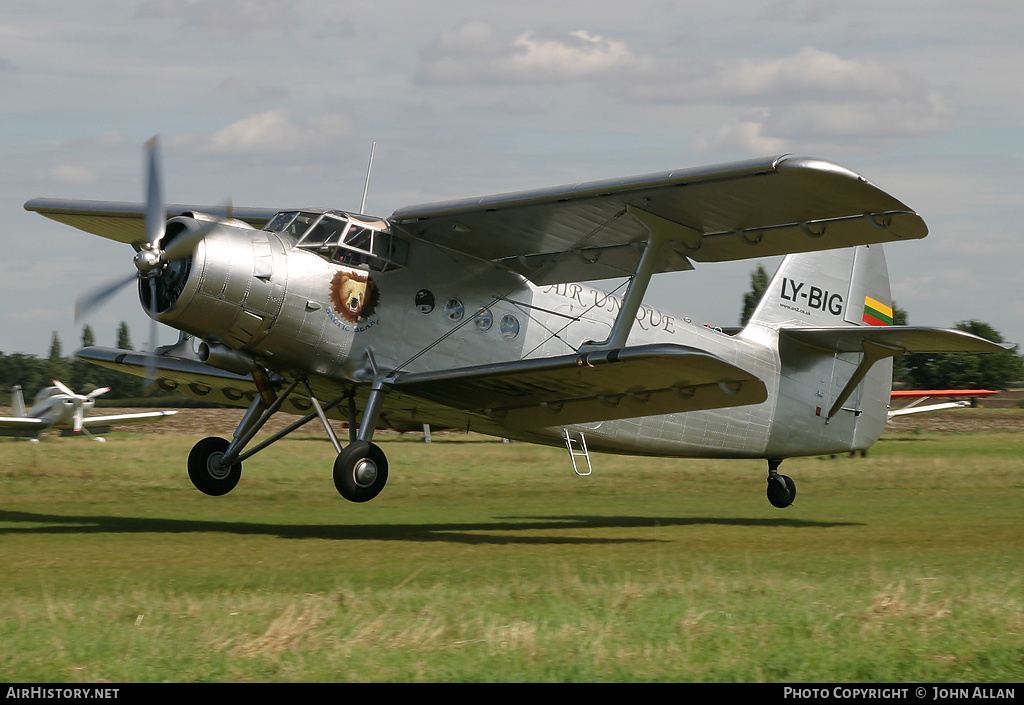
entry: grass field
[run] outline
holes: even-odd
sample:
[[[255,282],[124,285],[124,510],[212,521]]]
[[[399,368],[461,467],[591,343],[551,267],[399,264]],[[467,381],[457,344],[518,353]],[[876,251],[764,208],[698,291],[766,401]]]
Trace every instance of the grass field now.
[[[353,506],[337,495],[331,479],[332,447],[318,437],[290,437],[246,462],[240,487],[224,498],[205,497],[192,488],[184,469],[185,455],[199,436],[115,435],[105,445],[55,437],[38,444],[0,441],[0,680],[9,682],[570,681],[776,682],[1019,682],[1024,680],[1024,435],[994,433],[910,433],[886,436],[865,459],[791,458],[782,467],[800,486],[795,506],[777,511],[764,498],[764,462],[645,459],[597,455],[592,477],[575,477],[565,450],[504,443],[476,436],[378,437],[391,462],[391,482],[379,498]]]

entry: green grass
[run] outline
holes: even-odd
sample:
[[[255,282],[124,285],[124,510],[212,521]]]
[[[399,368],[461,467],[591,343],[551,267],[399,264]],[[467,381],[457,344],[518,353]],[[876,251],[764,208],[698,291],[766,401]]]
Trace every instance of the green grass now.
[[[103,445],[58,437],[39,444],[0,441],[0,680],[12,682],[402,681],[1020,682],[1024,677],[1024,441],[1018,433],[922,434],[885,437],[865,459],[792,458],[782,466],[800,487],[794,507],[775,510],[764,497],[765,465],[758,461],[666,460],[597,455],[592,477],[574,477],[566,451],[465,436],[438,437],[428,446],[411,437],[380,436],[391,463],[390,484],[375,501],[355,506],[338,497],[331,480],[332,446],[312,437],[290,437],[246,462],[239,488],[223,498],[205,497],[190,487],[183,460],[197,438],[120,434]]]

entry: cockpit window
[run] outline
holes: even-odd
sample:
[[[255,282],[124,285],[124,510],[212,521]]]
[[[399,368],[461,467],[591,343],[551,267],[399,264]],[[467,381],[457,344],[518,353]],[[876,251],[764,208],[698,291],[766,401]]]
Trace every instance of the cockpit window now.
[[[296,246],[313,252],[331,261],[383,271],[407,265],[409,244],[396,237],[389,231],[387,221],[362,219],[340,211],[315,212],[311,211],[292,211],[277,214],[264,228],[269,231],[286,234],[296,239]]]

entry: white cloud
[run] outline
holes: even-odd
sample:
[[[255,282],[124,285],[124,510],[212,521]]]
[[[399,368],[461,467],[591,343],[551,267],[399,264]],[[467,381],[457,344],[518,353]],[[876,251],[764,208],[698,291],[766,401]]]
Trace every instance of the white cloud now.
[[[843,151],[883,145],[893,140],[937,134],[948,127],[955,111],[950,101],[924,80],[869,60],[845,59],[833,53],[807,46],[792,56],[760,61],[744,60],[720,67],[706,76],[669,92],[684,100],[710,102],[735,113],[712,135],[695,140],[695,148],[705,151],[737,140],[736,146],[751,145],[775,146],[774,151],[784,151],[797,146]]]
[[[261,156],[280,154],[298,154],[315,152],[346,138],[352,135],[352,123],[345,115],[330,115],[315,117],[303,122],[294,122],[287,109],[277,109],[256,114],[230,124],[210,134],[190,133],[171,139],[172,147],[188,148],[216,155],[238,155]]]
[[[574,31],[556,36],[540,37],[531,32],[521,34],[510,41],[497,38],[489,25],[477,22],[465,25],[444,33],[420,53],[422,62],[419,72],[420,82],[444,84],[494,82],[533,84],[570,81],[590,81],[651,70],[654,65],[652,58],[635,55],[625,42],[611,39],[583,30]]]
[[[754,120],[739,120],[722,124],[716,133],[707,137],[700,137],[694,140],[693,147],[697,152],[704,153],[722,150],[737,150],[751,154],[761,154],[766,155],[784,153],[787,149],[787,141],[780,138],[763,135],[764,125]]]

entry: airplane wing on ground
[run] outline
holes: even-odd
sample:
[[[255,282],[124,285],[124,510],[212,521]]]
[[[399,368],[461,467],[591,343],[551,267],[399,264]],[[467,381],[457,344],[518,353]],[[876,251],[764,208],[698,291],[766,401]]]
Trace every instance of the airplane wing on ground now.
[[[807,158],[779,157],[544,189],[407,207],[395,211],[390,219],[395,229],[455,251],[504,264],[539,284],[607,278],[633,274],[643,249],[635,246],[649,238],[649,227],[667,233],[671,242],[662,251],[656,272],[692,269],[691,261],[711,262],[761,257],[925,237],[928,231],[922,219],[907,206],[856,174],[835,164]]]
[[[156,422],[179,413],[173,410],[166,411],[144,412],[98,416],[86,416],[82,421],[82,425],[85,429],[90,430],[118,425]]]
[[[891,396],[897,398],[925,398],[934,396],[945,397],[967,397],[990,396],[999,394],[999,392],[994,390],[949,389],[943,389],[941,390],[892,390]]]
[[[41,432],[46,430],[47,424],[41,419],[29,417],[0,417],[0,436],[27,437],[36,437]]]
[[[968,407],[970,403],[966,401],[957,401],[955,402],[947,402],[920,406],[906,407],[899,409],[891,409],[888,413],[888,419],[912,414],[958,408]]]
[[[440,371],[399,374],[393,385],[399,391],[487,417],[509,429],[528,429],[759,403],[767,399],[767,388],[759,378],[705,351],[678,345],[659,344],[540,359],[530,359]]]
[[[24,208],[86,232],[139,247],[146,242],[145,221],[145,204],[133,202],[116,202],[68,199],[36,198],[25,203]],[[234,219],[240,220],[260,229],[276,214],[277,210],[262,208],[244,208],[232,207],[231,212]],[[168,218],[190,213],[221,214],[225,212],[225,206],[202,206],[178,204],[168,204],[166,213]]]
[[[896,409],[891,409],[888,413],[888,419],[900,416],[970,406],[971,402],[963,399],[955,401],[943,402],[932,404],[922,404],[925,400],[935,397],[944,397],[948,398],[988,396],[999,394],[996,390],[946,389],[944,390],[893,390],[890,395],[894,398],[909,398],[913,399],[907,406]]]

